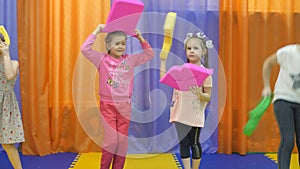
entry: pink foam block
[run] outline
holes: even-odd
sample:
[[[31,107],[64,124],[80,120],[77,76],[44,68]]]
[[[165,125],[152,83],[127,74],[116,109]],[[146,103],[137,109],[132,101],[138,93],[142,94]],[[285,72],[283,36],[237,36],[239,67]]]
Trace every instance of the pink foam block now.
[[[123,31],[127,34],[133,36],[131,35],[135,35],[135,30],[141,14],[142,13],[144,8],[144,4],[141,2],[137,0],[115,0],[112,5],[109,15],[106,21],[106,25],[103,31],[106,32],[111,32],[119,30]]]
[[[182,65],[177,65],[170,68],[168,72],[165,75],[160,81],[160,82],[170,86],[178,90],[184,91],[188,91],[190,86],[194,86],[195,85],[200,86],[204,83],[203,82],[208,76],[213,74],[213,69],[209,69],[204,67],[189,63],[186,63]]]

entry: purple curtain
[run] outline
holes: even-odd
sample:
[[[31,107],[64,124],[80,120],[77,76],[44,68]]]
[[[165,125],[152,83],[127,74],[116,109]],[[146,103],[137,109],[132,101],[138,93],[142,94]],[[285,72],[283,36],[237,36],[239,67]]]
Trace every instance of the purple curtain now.
[[[140,18],[137,28],[143,33],[144,38],[148,40],[155,52],[155,58],[149,62],[136,68],[135,73],[135,81],[132,102],[132,119],[129,132],[129,153],[153,153],[178,152],[178,140],[175,128],[169,121],[169,111],[173,89],[163,84],[159,83],[159,73],[160,61],[159,56],[163,43],[163,27],[166,16],[168,12],[176,12],[177,16],[173,38],[173,42],[167,62],[167,69],[174,65],[182,64],[186,62],[185,52],[183,49],[183,41],[187,33],[191,33],[204,32],[209,39],[213,41],[214,49],[209,50],[210,67],[214,69],[213,82],[213,96],[206,112],[206,123],[201,132],[200,140],[203,149],[203,153],[216,153],[218,146],[218,134],[217,130],[218,122],[218,71],[218,67],[219,27],[219,0],[164,0],[160,1],[146,0],[141,0],[144,4],[144,11]],[[131,53],[138,52],[142,49],[135,38],[129,38],[129,47],[126,52]]]
[[[18,60],[18,42],[17,37],[18,39],[17,30],[17,0],[0,0],[0,25],[3,25],[8,33],[10,37],[11,44],[10,45],[10,53],[11,59],[16,60]],[[18,78],[15,85],[15,90],[20,108],[21,111],[20,96],[20,87],[19,78]],[[2,148],[0,148],[0,151],[2,151]]]

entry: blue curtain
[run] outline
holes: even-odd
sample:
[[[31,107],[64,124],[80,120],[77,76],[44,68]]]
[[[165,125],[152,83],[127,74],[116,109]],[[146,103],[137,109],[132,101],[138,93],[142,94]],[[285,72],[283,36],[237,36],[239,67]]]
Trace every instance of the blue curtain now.
[[[17,0],[0,0],[0,25],[3,25],[8,33],[10,37],[11,44],[10,45],[10,53],[11,59],[16,60],[18,60],[18,42],[17,37],[18,39],[17,28]],[[15,90],[20,108],[21,111],[20,96],[20,87],[19,78],[18,78],[15,85]]]
[[[163,27],[166,16],[168,12],[177,12],[177,17],[175,27],[172,47],[167,62],[167,69],[174,65],[182,64],[186,62],[185,52],[183,49],[183,42],[187,33],[191,33],[204,32],[208,38],[212,40],[215,48],[209,50],[210,63],[210,67],[214,69],[213,84],[213,96],[206,112],[206,123],[201,132],[201,136],[200,140],[204,153],[216,153],[218,146],[218,134],[217,130],[218,122],[218,69],[219,27],[219,0],[164,0],[160,1],[146,0],[141,0],[144,4],[144,11],[140,18],[137,28],[142,32],[144,37],[148,40],[155,52],[155,58],[148,63],[140,66],[135,70],[134,88],[132,100],[132,108],[133,108],[131,120],[132,120],[129,131],[129,153],[153,153],[178,152],[178,143],[177,134],[174,126],[169,121],[169,110],[171,102],[171,98],[173,89],[163,84],[159,83],[159,73],[160,61],[159,56],[163,43]],[[139,52],[141,49],[137,40],[133,38],[129,38],[129,43],[131,44],[127,50],[128,53]]]
[[[183,49],[183,40],[188,32],[196,33],[200,31],[204,32],[214,43],[215,49],[210,51],[210,65],[215,70],[213,86],[217,86],[217,74],[218,58],[217,53],[219,45],[218,41],[219,35],[219,7],[218,0],[166,0],[160,1],[142,0],[145,6],[144,11],[136,28],[140,29],[144,36],[149,42],[153,48],[156,54],[155,58],[148,63],[139,67],[135,71],[135,83],[132,101],[133,108],[132,115],[132,121],[129,132],[129,153],[151,153],[174,152],[178,151],[178,141],[176,131],[173,125],[168,122],[169,118],[169,109],[171,101],[172,88],[159,83],[159,66],[160,64],[159,55],[163,42],[163,25],[167,12],[177,12],[177,18],[174,33],[173,43],[167,64],[168,69],[174,65],[185,63],[185,53]],[[0,24],[5,26],[11,39],[10,53],[12,59],[18,59],[17,20],[17,0],[0,0]],[[201,141],[204,153],[213,153],[217,151],[217,133],[216,126],[218,122],[217,109],[218,111],[217,94],[217,87],[213,88],[213,98],[207,110],[207,122],[201,133]],[[128,49],[128,53],[137,52],[140,50],[137,40],[133,38],[129,38],[131,45]],[[21,110],[20,93],[20,86],[18,78],[15,89]]]

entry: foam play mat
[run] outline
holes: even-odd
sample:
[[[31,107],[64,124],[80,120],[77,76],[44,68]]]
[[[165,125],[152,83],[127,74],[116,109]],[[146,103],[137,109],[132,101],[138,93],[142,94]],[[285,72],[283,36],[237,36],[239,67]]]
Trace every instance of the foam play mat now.
[[[290,169],[299,169],[298,156],[298,154],[292,154],[290,166]],[[277,154],[273,153],[275,154],[266,154],[266,156],[272,160],[277,163]]]
[[[124,169],[157,169],[161,168],[166,169],[180,169],[182,168],[175,154],[129,154],[131,155],[127,155],[127,159],[126,160]],[[95,169],[99,168],[100,164],[100,161],[101,153],[80,153],[74,160],[69,169]]]

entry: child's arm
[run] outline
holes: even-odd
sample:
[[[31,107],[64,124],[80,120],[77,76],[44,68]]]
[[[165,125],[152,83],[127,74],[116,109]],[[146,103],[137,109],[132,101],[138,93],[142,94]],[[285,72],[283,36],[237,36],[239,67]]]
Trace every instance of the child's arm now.
[[[97,67],[101,60],[100,53],[95,50],[92,49],[92,45],[94,44],[98,34],[103,30],[105,25],[103,24],[99,24],[95,30],[94,30],[92,34],[89,35],[89,36],[84,43],[81,48],[81,51],[84,56],[93,63],[94,63]]]
[[[160,64],[160,79],[165,75],[167,71],[166,70],[166,59],[162,59],[161,57]]]
[[[0,41],[0,47],[2,52],[2,56],[4,61],[4,67],[5,75],[8,80],[12,80],[13,79],[17,76],[18,72],[19,65],[18,61],[12,61],[10,57],[9,50],[9,48],[5,42]]]
[[[135,66],[138,66],[145,63],[154,57],[154,52],[152,48],[149,43],[145,40],[139,30],[136,30],[136,36],[135,36],[140,42],[143,49],[143,53],[135,54],[133,54],[129,57],[134,60],[135,60]]]
[[[272,92],[270,86],[270,81],[271,71],[273,66],[278,63],[277,60],[277,55],[275,54],[273,54],[267,58],[264,62],[262,70],[262,75],[263,79],[264,87],[262,91],[262,96],[266,97],[267,96],[271,96],[272,94]]]

